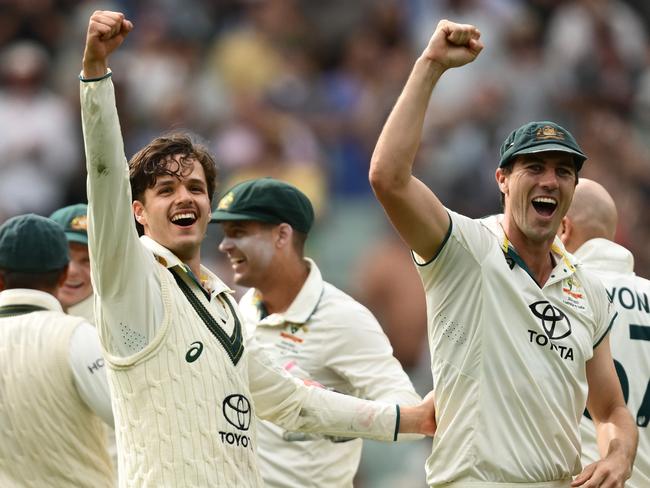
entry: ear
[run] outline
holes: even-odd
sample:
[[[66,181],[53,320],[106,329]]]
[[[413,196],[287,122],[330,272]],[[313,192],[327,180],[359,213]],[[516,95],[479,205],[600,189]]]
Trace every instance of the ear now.
[[[276,247],[280,248],[284,247],[288,244],[290,245],[292,241],[293,233],[293,229],[290,225],[286,223],[281,223],[276,228]]]
[[[569,217],[565,216],[562,220],[559,228],[557,234],[565,246],[566,247],[572,237],[573,229],[572,223]]]
[[[137,222],[141,225],[146,226],[146,218],[144,204],[138,200],[133,200],[132,205],[133,213]]]
[[[508,174],[501,169],[503,168],[497,168],[495,174],[495,178],[497,183],[500,190],[504,195],[508,193],[508,180],[509,182]]]

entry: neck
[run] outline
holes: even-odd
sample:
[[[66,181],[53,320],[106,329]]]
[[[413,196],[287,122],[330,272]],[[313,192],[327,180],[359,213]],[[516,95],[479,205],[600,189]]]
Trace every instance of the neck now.
[[[555,238],[550,238],[543,241],[531,241],[516,228],[512,233],[504,221],[503,228],[506,235],[520,257],[526,265],[536,282],[542,287],[547,280],[553,269],[554,265],[551,256],[551,248]]]
[[[293,260],[289,263],[280,263],[275,270],[269,273],[270,280],[256,288],[259,295],[266,309],[269,314],[285,312],[293,302],[296,297],[302,288],[309,274],[309,267],[307,262],[302,259]]]

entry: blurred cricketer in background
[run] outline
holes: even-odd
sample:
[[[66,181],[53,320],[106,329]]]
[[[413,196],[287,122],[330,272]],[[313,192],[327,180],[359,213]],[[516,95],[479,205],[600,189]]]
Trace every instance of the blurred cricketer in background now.
[[[70,258],[68,277],[59,290],[58,298],[66,312],[72,315],[86,318],[91,324],[95,324],[93,292],[90,276],[90,262],[88,250],[87,223],[87,204],[76,204],[58,209],[50,215],[51,219],[60,224],[64,231],[68,242]]]
[[[619,313],[618,318],[610,333],[610,343],[616,369],[627,405],[633,416],[639,429],[639,442],[631,478],[625,483],[627,488],[650,488],[650,433],[648,427],[650,413],[650,281],[634,274],[634,257],[626,248],[614,242],[618,219],[616,206],[612,198],[604,187],[593,181],[581,178],[577,186],[571,206],[562,223],[559,234],[567,250],[574,254],[584,266],[601,278]],[[599,452],[593,421],[585,414],[582,419],[580,427],[582,442],[582,458],[584,466],[596,462],[604,453]]]
[[[483,48],[478,28],[442,19],[415,65],[382,131],[373,154],[369,176],[375,194],[401,237],[410,246],[425,289],[438,427],[427,464],[427,480],[430,486],[461,487],[496,487],[516,483],[547,488],[575,486],[621,488],[630,474],[637,443],[637,430],[625,405],[610,353],[608,333],[616,314],[599,279],[585,270],[564,249],[556,233],[569,207],[585,156],[570,133],[553,122],[530,122],[512,132],[502,144],[495,178],[504,202],[504,217],[474,220],[447,209],[430,189],[411,173],[433,87],[446,70],[472,62]],[[603,458],[581,471],[579,422],[586,403],[596,424]]]
[[[82,66],[80,94],[88,180],[89,242],[92,276],[97,302],[97,325],[106,358],[116,420],[120,486],[147,487],[215,486],[262,487],[257,462],[257,417],[272,420],[287,429],[393,440],[401,433],[433,434],[435,425],[432,395],[416,407],[366,401],[305,385],[274,365],[262,350],[244,336],[240,315],[230,289],[215,275],[201,265],[200,248],[209,223],[216,176],[215,162],[206,150],[181,133],[156,138],[126,162],[108,61],[109,54],[119,47],[134,26],[120,12],[96,11],[90,17]]]
[[[388,339],[370,311],[340,290],[323,280],[315,261],[304,257],[304,245],[314,220],[314,211],[308,197],[293,185],[271,178],[262,178],[243,182],[226,191],[213,214],[213,220],[223,225],[224,237],[218,249],[227,255],[233,269],[235,284],[251,288],[239,302],[245,326],[269,352],[277,363],[302,380],[315,381],[331,389],[362,398],[402,404],[417,404],[420,400],[408,377],[395,357]],[[357,439],[334,443],[329,439],[316,436],[300,441],[287,441],[288,434],[281,427],[263,420],[258,427],[260,470],[266,486],[280,488],[336,488],[351,487],[360,462],[362,441]]]

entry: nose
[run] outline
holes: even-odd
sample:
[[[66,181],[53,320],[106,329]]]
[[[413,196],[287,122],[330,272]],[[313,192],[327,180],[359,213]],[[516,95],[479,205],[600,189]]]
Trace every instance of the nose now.
[[[219,251],[223,253],[227,253],[234,248],[233,244],[229,237],[225,236],[221,241],[218,246]]]
[[[188,188],[184,185],[179,185],[176,194],[176,198],[177,202],[183,202],[181,203],[192,201],[192,194]]]
[[[546,189],[553,190],[559,187],[559,183],[555,168],[547,167],[542,176],[541,181],[541,186]]]

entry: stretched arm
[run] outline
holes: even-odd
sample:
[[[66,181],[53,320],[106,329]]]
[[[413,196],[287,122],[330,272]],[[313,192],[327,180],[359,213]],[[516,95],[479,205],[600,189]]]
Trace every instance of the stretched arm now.
[[[128,171],[111,78],[103,78],[108,72],[108,57],[124,40],[132,26],[121,13],[97,11],[90,18],[83,60],[82,82],[80,88],[82,120],[88,177],[87,182],[89,226],[88,233],[94,291],[99,297],[102,305],[97,324],[104,348],[114,355],[127,356],[143,348],[153,334],[162,316],[162,300],[153,256],[139,241],[135,227],[131,204],[131,194]],[[137,341],[127,340],[127,336],[136,337]]]
[[[336,436],[353,437],[361,437],[386,441],[396,440],[397,433],[413,433],[433,436],[436,427],[433,397],[430,393],[421,403],[415,406],[400,406],[398,410],[396,405],[358,399],[313,386],[307,386],[300,380],[290,375],[277,366],[252,337],[248,344],[248,352],[250,388],[258,417],[275,423],[290,431],[315,432]]]
[[[611,488],[623,488],[625,481],[630,477],[638,440],[637,429],[624,401],[619,381],[615,371],[609,345],[609,336],[594,350],[594,355],[587,365],[587,376],[589,387],[587,407],[595,425],[601,460],[584,468],[582,472],[573,482],[572,486]]]
[[[446,210],[429,188],[412,175],[412,168],[421,137],[425,115],[432,91],[440,77],[447,69],[464,65],[474,60],[483,48],[478,29],[474,26],[441,20],[438,25],[427,47],[416,63],[381,133],[371,160],[369,179],[374,192],[394,226],[405,242],[419,255],[427,261],[435,255],[446,236],[450,223]]]

